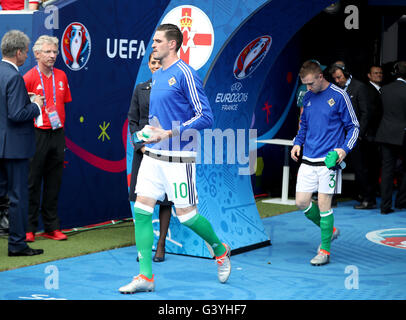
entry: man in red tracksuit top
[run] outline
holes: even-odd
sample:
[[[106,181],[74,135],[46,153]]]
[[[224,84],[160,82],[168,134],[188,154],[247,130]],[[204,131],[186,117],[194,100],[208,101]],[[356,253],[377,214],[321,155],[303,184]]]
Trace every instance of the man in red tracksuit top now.
[[[44,35],[39,37],[33,47],[34,53],[38,64],[24,75],[24,79],[28,93],[46,97],[42,109],[42,115],[37,118],[34,124],[36,137],[36,152],[30,163],[29,186],[29,206],[28,225],[26,237],[26,241],[31,242],[35,241],[35,233],[38,226],[39,211],[41,211],[44,225],[44,231],[43,236],[56,240],[64,240],[68,238],[61,232],[57,212],[58,196],[62,178],[64,159],[65,140],[64,133],[65,111],[65,103],[72,102],[71,94],[65,72],[53,67],[58,53],[58,38]],[[41,205],[41,187],[43,183],[42,203]]]

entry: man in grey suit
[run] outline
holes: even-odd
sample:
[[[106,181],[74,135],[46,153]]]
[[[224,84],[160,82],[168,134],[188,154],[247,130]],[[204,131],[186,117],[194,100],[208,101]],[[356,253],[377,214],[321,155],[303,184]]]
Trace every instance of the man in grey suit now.
[[[23,79],[18,71],[18,67],[23,65],[27,58],[29,39],[23,32],[16,30],[11,30],[4,35],[1,41],[1,47],[2,59],[0,63],[0,197],[7,194],[10,200],[9,217],[8,256],[31,256],[44,253],[42,249],[32,249],[25,242],[28,207],[28,186],[29,158],[33,156],[35,151],[35,139],[33,121],[40,114],[43,103],[43,97],[35,96],[33,104],[30,100]]]
[[[401,177],[398,177],[399,184],[395,202],[395,208],[402,209],[406,209],[406,61],[398,61],[394,67],[394,73],[397,79],[391,83],[382,87],[382,95],[381,93],[383,112],[383,116],[377,132],[375,141],[381,143],[382,159],[381,194],[382,201],[381,204],[381,214],[387,214],[393,212],[392,205],[392,199],[394,175],[397,159],[403,158],[402,162]]]

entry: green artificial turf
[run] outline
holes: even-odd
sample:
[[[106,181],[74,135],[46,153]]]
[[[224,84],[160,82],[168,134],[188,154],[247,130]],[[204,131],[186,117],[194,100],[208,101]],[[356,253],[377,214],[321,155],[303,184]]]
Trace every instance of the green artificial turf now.
[[[41,237],[36,237],[36,241],[28,244],[31,248],[38,249],[40,248],[44,250],[44,254],[28,257],[9,257],[7,254],[7,236],[0,236],[0,271],[18,268],[19,267],[32,265],[82,255],[132,245],[135,243],[134,236],[134,229],[132,221],[131,221],[94,229],[86,231],[79,231],[67,232],[68,240],[57,241]]]
[[[261,202],[265,199],[260,199],[256,200],[256,202],[257,207],[258,211],[260,214],[261,218],[271,217],[277,215],[298,210],[296,206],[294,205],[273,204]]]
[[[44,249],[44,254],[30,257],[8,257],[7,252],[7,236],[0,236],[0,271],[8,270],[17,268],[71,257],[133,245],[135,243],[134,236],[134,227],[132,219],[127,219],[121,222],[91,229],[82,228],[78,228],[78,231],[74,231],[64,232],[68,235],[68,240],[58,241],[47,239],[43,237],[36,237],[36,241],[28,245],[35,249]],[[269,217],[288,212],[297,210],[296,206],[272,204],[263,203],[261,199],[257,199],[256,204],[261,218]]]

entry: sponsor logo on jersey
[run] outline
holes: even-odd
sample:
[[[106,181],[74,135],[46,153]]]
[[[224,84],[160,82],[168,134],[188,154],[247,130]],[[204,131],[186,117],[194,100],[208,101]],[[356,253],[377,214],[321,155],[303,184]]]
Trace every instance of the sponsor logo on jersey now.
[[[366,238],[371,241],[378,244],[395,248],[402,249],[406,249],[406,228],[396,228],[392,229],[384,229],[380,230],[372,231],[366,234]]]
[[[87,63],[89,59],[91,51],[91,41],[89,33],[85,26],[81,23],[77,22],[73,22],[68,25],[63,33],[61,43],[61,51],[63,60],[67,67],[73,71],[77,71],[83,68]]]
[[[183,42],[178,54],[180,59],[190,65],[196,70],[200,69],[208,60],[210,58],[214,44],[214,32],[212,24],[209,18],[202,10],[197,7],[189,5],[184,6],[178,6],[166,14],[161,23],[171,23],[177,25],[180,29],[183,35]]]
[[[235,60],[233,72],[235,78],[239,80],[243,79],[251,75],[255,70],[261,63],[271,47],[272,39],[269,35],[264,35],[253,40],[248,44],[244,47]]]

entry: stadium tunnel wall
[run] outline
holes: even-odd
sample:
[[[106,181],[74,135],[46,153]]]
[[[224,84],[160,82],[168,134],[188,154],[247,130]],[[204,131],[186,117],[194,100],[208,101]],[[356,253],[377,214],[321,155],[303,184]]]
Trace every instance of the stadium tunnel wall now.
[[[156,1],[106,0],[101,7],[100,2],[89,0],[56,1],[52,7],[29,14],[0,15],[0,35],[13,28],[24,30],[34,41],[41,33],[57,36],[61,44],[56,66],[67,73],[73,98],[72,102],[66,106],[66,142],[65,165],[58,209],[62,228],[81,226],[108,220],[131,217],[131,208],[128,201],[128,189],[129,161],[132,151],[128,133],[127,113],[135,84],[150,78],[147,62],[154,30],[162,21],[179,24],[183,13],[188,12],[196,29],[211,37],[212,42],[203,44],[211,51],[199,54],[199,45],[192,42],[189,53],[190,64],[198,70],[214,113],[215,123],[213,127],[233,134],[217,151],[223,149],[223,162],[227,160],[228,143],[233,141],[245,152],[232,154],[236,163],[216,164],[216,140],[212,145],[211,164],[203,163],[197,165],[198,210],[210,220],[219,237],[236,251],[270,244],[270,235],[266,234],[256,207],[253,191],[253,166],[249,174],[246,159],[251,152],[252,160],[258,155],[275,171],[278,183],[284,151],[276,146],[270,154],[261,154],[261,146],[255,143],[256,139],[284,138],[291,139],[296,131],[297,119],[293,105],[298,81],[297,74],[299,65],[295,34],[304,24],[334,1],[318,0],[309,2],[276,0],[270,1],[233,1],[229,0],[207,1]],[[203,241],[179,223],[177,219],[171,219],[166,251],[194,256],[211,257]],[[79,27],[82,33],[79,59],[75,60],[70,38]],[[23,73],[36,64],[32,53],[21,71]],[[266,48],[256,56],[247,56],[258,44]],[[154,230],[157,239],[159,229],[157,211],[154,215]],[[254,62],[239,67],[238,61],[247,62],[248,58]],[[211,140],[202,135],[202,145]],[[206,55],[206,62],[199,61],[200,55]],[[207,156],[208,150],[202,150],[201,157]]]

